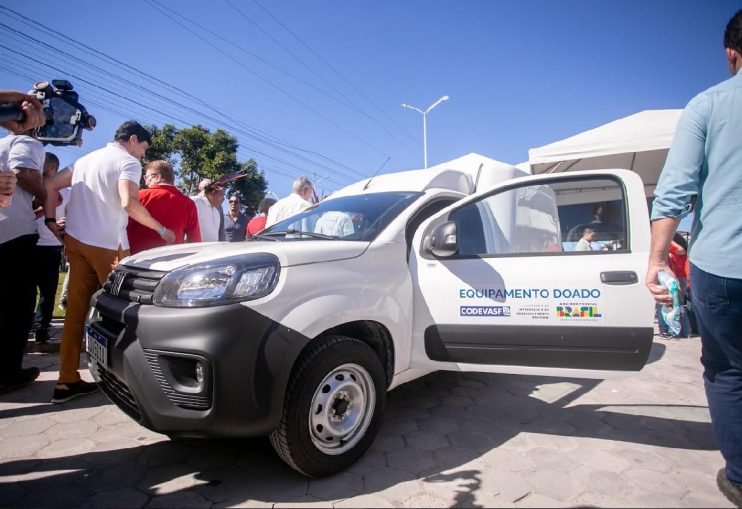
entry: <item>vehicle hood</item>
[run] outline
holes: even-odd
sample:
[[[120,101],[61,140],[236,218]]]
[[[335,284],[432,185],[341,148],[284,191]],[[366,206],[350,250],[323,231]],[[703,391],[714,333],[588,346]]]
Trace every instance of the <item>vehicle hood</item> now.
[[[141,252],[123,259],[120,263],[127,266],[168,272],[189,265],[196,265],[214,261],[220,259],[256,253],[269,253],[277,256],[282,267],[325,262],[353,258],[362,255],[368,247],[369,242],[333,240],[302,240],[300,241],[251,241],[231,243],[219,242],[182,244],[153,249]]]

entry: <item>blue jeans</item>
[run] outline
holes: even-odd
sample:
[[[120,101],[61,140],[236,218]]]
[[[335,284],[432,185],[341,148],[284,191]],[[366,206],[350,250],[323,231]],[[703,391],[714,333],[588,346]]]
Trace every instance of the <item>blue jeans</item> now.
[[[726,462],[726,474],[728,479],[735,484],[742,484],[742,279],[725,278],[708,273],[691,264],[692,302],[697,319],[702,342],[702,354],[701,359],[704,369],[703,377],[714,433],[721,452]]]

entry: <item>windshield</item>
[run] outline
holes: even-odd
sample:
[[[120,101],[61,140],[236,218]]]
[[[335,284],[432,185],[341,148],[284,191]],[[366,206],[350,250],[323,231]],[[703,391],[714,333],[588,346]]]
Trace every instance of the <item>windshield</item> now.
[[[257,238],[269,238],[312,239],[372,241],[389,223],[422,194],[418,192],[385,192],[341,197],[324,201],[296,215],[275,224],[260,233]]]

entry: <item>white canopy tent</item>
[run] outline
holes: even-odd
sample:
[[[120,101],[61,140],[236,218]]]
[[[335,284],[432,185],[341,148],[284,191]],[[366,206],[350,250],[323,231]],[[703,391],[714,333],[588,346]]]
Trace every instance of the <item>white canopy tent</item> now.
[[[565,139],[540,147],[529,150],[529,166],[533,174],[599,169],[621,168],[637,172],[643,180],[647,197],[652,196],[674,135],[675,129],[682,110],[676,109],[646,110],[614,121]]]

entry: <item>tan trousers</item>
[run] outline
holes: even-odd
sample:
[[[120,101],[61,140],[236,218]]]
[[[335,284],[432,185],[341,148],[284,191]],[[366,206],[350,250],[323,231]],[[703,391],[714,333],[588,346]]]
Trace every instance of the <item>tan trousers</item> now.
[[[123,257],[128,256],[128,250],[110,250],[85,244],[66,234],[64,241],[66,254],[68,258],[70,278],[68,290],[68,304],[60,346],[60,368],[58,384],[74,383],[80,380],[78,370],[84,335],[84,326],[89,307],[89,303],[92,296],[104,283],[108,275]]]

